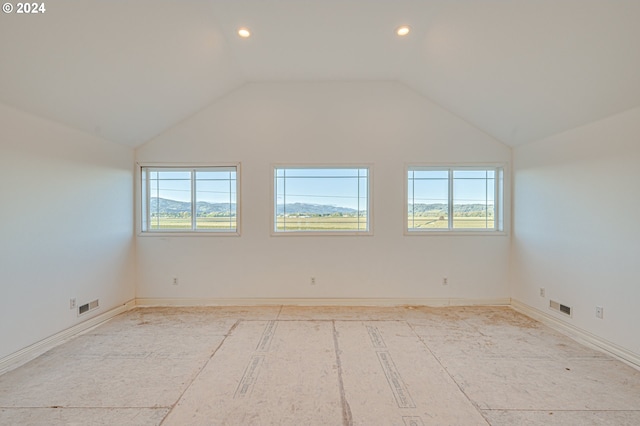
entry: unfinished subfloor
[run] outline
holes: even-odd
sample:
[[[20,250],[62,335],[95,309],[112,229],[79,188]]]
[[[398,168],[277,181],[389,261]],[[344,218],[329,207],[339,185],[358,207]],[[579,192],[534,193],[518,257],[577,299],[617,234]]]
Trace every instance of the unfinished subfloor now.
[[[640,372],[600,352],[588,348],[507,307],[387,308],[270,306],[266,307],[138,308],[118,316],[100,326],[53,349],[24,366],[0,376],[0,425],[393,425],[640,425]]]

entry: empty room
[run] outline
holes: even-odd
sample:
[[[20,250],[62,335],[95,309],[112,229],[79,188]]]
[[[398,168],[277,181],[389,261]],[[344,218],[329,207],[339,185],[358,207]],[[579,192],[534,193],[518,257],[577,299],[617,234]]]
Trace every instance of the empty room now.
[[[640,90],[640,1],[631,0],[114,0],[49,0],[25,4],[6,0],[0,18],[0,425],[640,425]]]

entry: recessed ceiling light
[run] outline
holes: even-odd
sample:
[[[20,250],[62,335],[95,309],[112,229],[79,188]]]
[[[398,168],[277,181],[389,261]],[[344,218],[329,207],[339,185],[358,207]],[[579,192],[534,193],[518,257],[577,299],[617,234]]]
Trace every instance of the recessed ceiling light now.
[[[405,25],[398,27],[396,30],[396,34],[399,36],[405,36],[410,33],[411,28],[407,25]]]
[[[243,38],[247,38],[250,37],[251,33],[248,28],[243,27],[238,30],[238,35]]]

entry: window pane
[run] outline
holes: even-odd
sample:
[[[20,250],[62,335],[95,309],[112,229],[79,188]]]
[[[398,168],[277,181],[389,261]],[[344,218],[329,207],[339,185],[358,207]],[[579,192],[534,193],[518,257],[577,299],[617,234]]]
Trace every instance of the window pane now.
[[[453,190],[453,228],[474,229],[494,229],[494,199],[495,175],[494,171],[480,170],[467,170],[459,171],[454,171]]]
[[[144,210],[143,231],[236,231],[237,227],[236,219],[237,177],[236,167],[215,167],[186,169],[168,168],[145,168],[142,173],[149,178],[142,181],[146,188],[142,192],[145,198],[148,209]]]
[[[196,191],[195,195],[196,201],[196,229],[201,230],[236,230],[236,176],[234,172],[228,170],[214,171],[206,170],[208,171],[197,170],[195,185]]]
[[[324,168],[276,168],[275,173],[275,221],[274,228],[276,232],[315,231],[368,231],[368,169],[346,168]]]
[[[420,170],[415,170],[409,176],[408,186],[410,197],[408,200],[408,216],[409,229],[444,229],[448,228],[448,218],[449,180],[447,171],[437,170],[430,171]]]
[[[496,203],[499,210],[497,218],[501,221],[502,209],[503,176],[502,168],[481,169],[472,167],[456,169],[452,168],[442,169],[433,169],[426,167],[408,168],[407,179],[407,210],[408,214],[407,229],[411,231],[425,231],[441,229],[448,230],[503,230],[500,221],[496,229]]]
[[[191,173],[187,171],[161,171],[155,170],[150,175],[149,186],[150,190],[149,197],[149,228],[153,230],[170,229],[191,229],[191,181],[190,177]]]

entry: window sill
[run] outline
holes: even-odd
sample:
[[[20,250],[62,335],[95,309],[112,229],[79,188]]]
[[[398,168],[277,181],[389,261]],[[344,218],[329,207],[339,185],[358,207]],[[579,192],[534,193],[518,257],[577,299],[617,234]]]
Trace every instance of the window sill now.
[[[136,236],[143,237],[240,237],[240,232],[238,231],[221,232],[219,231],[214,232],[208,231],[186,232],[176,231],[174,232],[170,231],[147,231],[143,232],[138,232]]]
[[[276,232],[272,231],[270,236],[277,237],[294,237],[298,236],[309,237],[307,236],[319,237],[328,236],[332,237],[337,236],[355,236],[359,237],[374,236],[372,231],[363,232],[343,231],[345,232],[327,231],[286,231]]]
[[[509,234],[505,231],[488,231],[480,230],[476,231],[462,230],[458,231],[454,230],[440,230],[418,231],[411,231],[405,230],[404,233],[405,236],[506,236]]]

